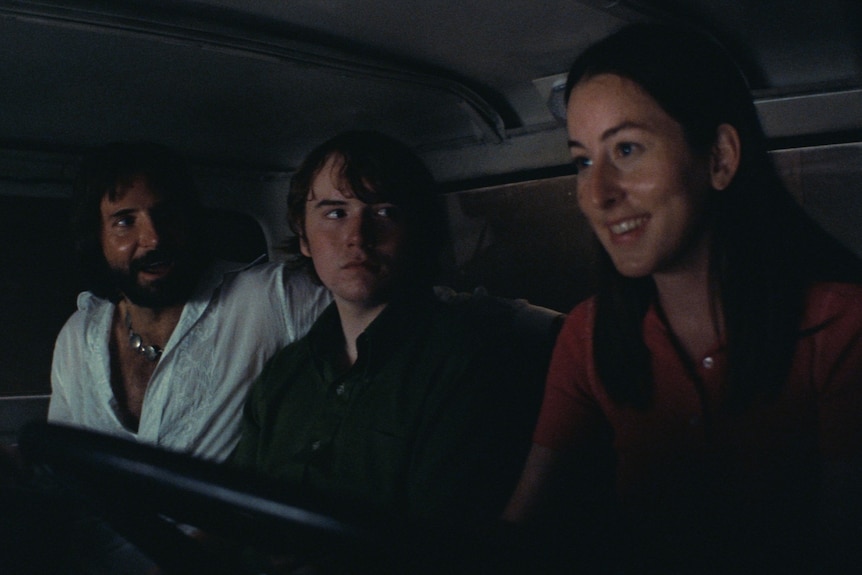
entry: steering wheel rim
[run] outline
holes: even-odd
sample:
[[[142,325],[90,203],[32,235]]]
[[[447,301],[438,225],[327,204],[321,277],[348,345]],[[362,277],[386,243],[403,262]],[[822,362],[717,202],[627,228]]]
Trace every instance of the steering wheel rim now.
[[[118,526],[117,530],[147,552],[155,550],[154,560],[159,564],[188,565],[190,561],[201,561],[203,557],[177,558],[177,554],[196,554],[190,545],[181,543],[172,548],[164,534],[157,536],[158,543],[139,541],[143,533],[169,527],[164,518],[201,529],[208,533],[269,553],[283,553],[287,544],[309,554],[320,553],[352,565],[379,561],[397,548],[390,533],[367,520],[318,502],[296,497],[276,482],[224,465],[124,439],[59,424],[38,422],[25,425],[19,436],[19,447],[27,464],[48,469],[63,482],[71,485],[88,499],[95,498],[108,513],[105,519]]]

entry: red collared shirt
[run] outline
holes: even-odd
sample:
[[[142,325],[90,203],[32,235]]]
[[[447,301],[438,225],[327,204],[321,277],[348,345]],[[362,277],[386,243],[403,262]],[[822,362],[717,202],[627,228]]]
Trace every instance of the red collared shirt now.
[[[652,407],[643,411],[611,402],[597,376],[591,348],[596,304],[591,299],[581,304],[566,318],[552,357],[542,409],[533,439],[536,444],[559,450],[580,447],[609,430],[616,459],[616,490],[622,502],[648,508],[686,497],[682,493],[702,497],[703,489],[724,490],[736,497],[756,499],[782,491],[807,494],[822,462],[858,458],[862,452],[862,286],[830,283],[816,285],[809,291],[802,328],[824,327],[800,339],[787,383],[777,399],[756,404],[740,415],[725,408],[725,350],[721,345],[698,360],[695,375],[688,370],[669,336],[668,328],[653,307],[644,319],[644,336],[651,354],[655,396]]]

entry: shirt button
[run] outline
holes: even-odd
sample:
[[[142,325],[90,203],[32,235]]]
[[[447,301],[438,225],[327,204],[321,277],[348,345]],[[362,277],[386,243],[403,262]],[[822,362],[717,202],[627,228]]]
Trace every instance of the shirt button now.
[[[317,440],[319,441],[314,441],[311,446],[312,451],[317,451],[320,449],[321,445],[321,441]]]
[[[340,396],[344,395],[345,391],[346,391],[346,387],[344,383],[342,383],[337,386],[336,391],[336,395]]]
[[[708,356],[703,359],[702,364],[705,369],[712,369],[714,365],[714,360],[713,358]]]

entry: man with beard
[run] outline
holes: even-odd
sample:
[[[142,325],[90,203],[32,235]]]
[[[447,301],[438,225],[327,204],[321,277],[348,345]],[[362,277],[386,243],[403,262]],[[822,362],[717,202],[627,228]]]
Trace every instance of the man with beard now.
[[[207,251],[204,213],[185,162],[163,146],[149,143],[114,143],[96,150],[83,161],[75,186],[77,202],[73,218],[76,246],[90,289],[78,297],[78,308],[59,334],[54,351],[49,421],[79,426],[215,460],[224,459],[238,440],[241,409],[248,387],[267,359],[282,347],[304,334],[327,302],[330,296],[301,273],[291,273],[278,263],[244,266],[215,260]]]

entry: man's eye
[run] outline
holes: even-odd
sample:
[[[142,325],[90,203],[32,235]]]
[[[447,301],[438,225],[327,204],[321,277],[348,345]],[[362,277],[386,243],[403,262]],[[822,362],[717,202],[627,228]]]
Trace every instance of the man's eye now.
[[[132,226],[134,223],[134,218],[130,216],[126,216],[115,219],[114,226],[123,228]]]
[[[325,212],[324,217],[328,219],[340,219],[345,217],[346,213],[344,209],[336,208],[338,209],[333,209]]]

